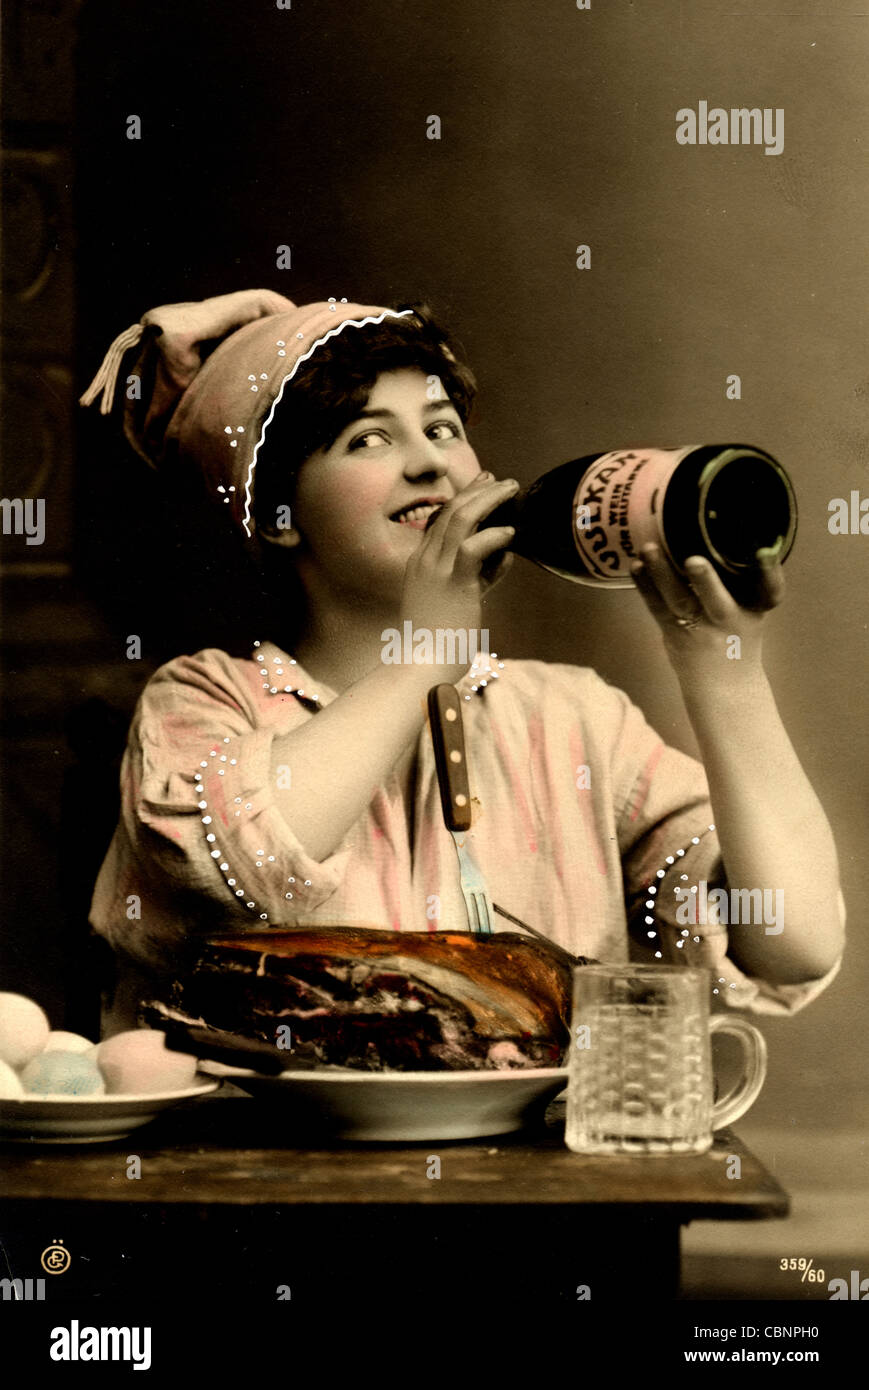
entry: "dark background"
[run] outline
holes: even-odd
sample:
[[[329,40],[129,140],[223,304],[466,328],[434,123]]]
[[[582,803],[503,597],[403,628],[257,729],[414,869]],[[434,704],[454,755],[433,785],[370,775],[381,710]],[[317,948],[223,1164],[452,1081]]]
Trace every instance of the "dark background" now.
[[[828,501],[868,487],[867,448],[865,81],[869,20],[847,4],[760,0],[731,13],[709,0],[534,5],[528,0],[295,0],[287,12],[264,0],[157,0],[146,5],[9,0],[4,11],[4,496],[45,496],[48,534],[42,548],[2,536],[4,715],[2,750],[3,985],[38,997],[57,1026],[85,1027],[96,1005],[85,921],[92,882],[114,824],[117,757],[138,691],[167,655],[208,645],[236,615],[212,538],[192,534],[146,467],[127,453],[105,421],[74,406],[114,336],[155,305],[266,285],[301,303],[333,296],[385,304],[426,297],[463,344],[482,387],[473,441],[485,466],[527,480],[570,457],[629,444],[740,440],[765,446],[789,468],[800,504],[800,534],[787,568],[788,602],[769,619],[768,666],[787,728],[835,828],[849,913],[850,943],[840,978],[798,1018],[760,1021],[771,1047],[768,1085],[740,1130],[811,1189],[845,1246],[864,1174],[869,1103],[865,1083],[867,842],[866,612],[868,537],[828,534]],[[667,741],[697,751],[656,631],[636,594],[581,590],[520,562],[488,603],[492,645],[501,653],[591,665],[630,694]],[[785,109],[784,153],[767,157],[761,147],[679,147],[674,113],[700,102]],[[276,246],[292,246],[292,271],[275,269]],[[142,637],[143,660],[126,660],[128,635]],[[742,400],[725,398],[730,373],[742,377]],[[426,139],[428,115],[442,117],[442,140]],[[591,270],[576,270],[578,244],[591,246]],[[126,139],[128,115],[141,117],[142,140]]]

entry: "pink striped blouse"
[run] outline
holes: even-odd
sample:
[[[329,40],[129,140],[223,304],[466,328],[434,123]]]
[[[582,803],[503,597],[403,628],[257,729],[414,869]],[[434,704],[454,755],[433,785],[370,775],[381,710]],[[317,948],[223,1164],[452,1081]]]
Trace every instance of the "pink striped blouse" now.
[[[266,641],[243,660],[214,648],[174,659],[155,673],[138,701],[122,766],[120,820],[95,886],[90,922],[122,958],[122,981],[103,1031],[132,1026],[131,998],[153,972],[170,973],[196,941],[216,930],[323,924],[358,924],[396,930],[468,929],[455,847],[442,819],[430,733],[425,726],[336,851],[321,862],[311,859],[281,814],[271,773],[271,740],[298,727],[338,696]],[[628,697],[585,667],[482,656],[457,686],[462,698],[474,814],[471,844],[495,902],[569,950],[605,961],[656,960],[712,967],[718,1004],[765,1014],[792,1014],[816,997],[838,973],[840,961],[822,979],[788,986],[746,976],[728,956],[727,927],[678,922],[676,888],[725,883],[705,774],[699,762],[664,744]],[[292,767],[280,774],[292,805]],[[518,930],[497,914],[494,930]]]

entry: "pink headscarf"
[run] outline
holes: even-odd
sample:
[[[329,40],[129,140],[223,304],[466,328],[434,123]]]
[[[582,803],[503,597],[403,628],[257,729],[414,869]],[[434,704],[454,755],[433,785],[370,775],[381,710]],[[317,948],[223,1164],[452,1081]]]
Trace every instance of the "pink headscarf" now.
[[[411,311],[330,300],[301,306],[270,290],[252,290],[154,309],[114,341],[93,383],[81,398],[81,405],[91,405],[102,391],[101,413],[110,413],[123,354],[139,345],[138,359],[127,379],[123,432],[137,452],[153,466],[159,466],[171,452],[193,461],[216,499],[228,507],[230,518],[251,537],[254,525],[251,513],[254,470],[264,431],[287,382],[322,343],[346,329],[414,315]]]

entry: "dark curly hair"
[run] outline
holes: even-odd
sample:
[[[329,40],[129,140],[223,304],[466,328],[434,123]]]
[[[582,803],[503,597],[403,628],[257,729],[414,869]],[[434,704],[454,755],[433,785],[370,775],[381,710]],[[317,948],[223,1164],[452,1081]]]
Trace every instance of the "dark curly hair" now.
[[[254,477],[253,513],[259,525],[274,521],[277,507],[291,500],[292,480],[306,458],[318,449],[329,447],[365,406],[380,373],[407,367],[417,367],[427,375],[437,376],[464,424],[469,420],[477,390],[476,380],[426,303],[398,306],[413,309],[413,316],[392,318],[339,333],[318,348],[310,360],[302,364],[285,389],[262,439]],[[274,549],[266,544],[261,550]]]

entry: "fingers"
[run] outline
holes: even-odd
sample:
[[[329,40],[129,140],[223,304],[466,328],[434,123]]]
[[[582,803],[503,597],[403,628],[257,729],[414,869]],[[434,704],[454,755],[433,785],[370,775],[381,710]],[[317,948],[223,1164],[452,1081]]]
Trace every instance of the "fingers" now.
[[[488,528],[473,535],[460,546],[454,565],[454,574],[459,582],[464,582],[481,573],[481,567],[492,555],[503,550],[512,540],[515,535],[515,528],[503,526]]]
[[[484,563],[481,569],[481,585],[483,592],[487,592],[503,579],[509,571],[515,558],[512,552],[506,551],[498,558],[497,553]]]
[[[649,608],[658,621],[671,623],[675,620],[705,618],[717,626],[736,625],[740,611],[764,611],[776,606],[784,598],[784,579],[776,551],[762,550],[757,552],[757,569],[755,573],[755,601],[751,603],[738,602],[729,591],[712,563],[703,555],[689,556],[684,563],[685,578],[680,575],[659,547],[651,543],[642,548],[642,561],[634,563],[631,573]]]
[[[637,560],[631,565],[631,575],[653,617],[660,623],[672,621],[672,614],[660,594],[649,571],[643,561]]]
[[[648,606],[658,621],[671,624],[677,619],[690,619],[706,618],[714,624],[721,625],[734,621],[738,606],[724,586],[713,565],[704,556],[689,556],[685,562],[686,580],[679,575],[657,546],[650,544],[642,549],[643,563],[632,566],[632,576],[643,594]]]
[[[756,556],[759,568],[757,583],[757,608],[771,610],[782,602],[785,592],[785,582],[781,563],[777,550],[764,548],[757,551]]]
[[[658,594],[671,618],[693,619],[697,617],[700,609],[697,598],[691,588],[674,569],[658,545],[650,543],[642,547],[641,554],[644,566]]]
[[[497,507],[505,502],[519,490],[519,483],[513,479],[494,481],[490,473],[482,473],[445,506],[432,523],[427,534],[432,537],[432,544],[438,543],[438,553],[445,559],[454,561],[459,549],[485,517]]]
[[[737,611],[737,605],[724,587],[722,581],[712,565],[705,557],[691,556],[684,562],[691,588],[707,617],[716,624],[724,624],[734,618]]]
[[[505,480],[501,480],[500,484],[494,479],[494,475],[487,471],[481,471],[460,491],[436,513],[432,515],[426,527],[426,532],[437,530],[439,534],[443,534],[451,518],[460,513],[464,505],[484,495],[484,489],[502,485]]]

